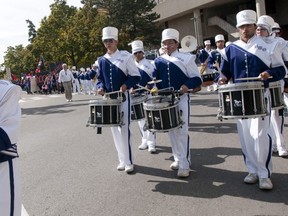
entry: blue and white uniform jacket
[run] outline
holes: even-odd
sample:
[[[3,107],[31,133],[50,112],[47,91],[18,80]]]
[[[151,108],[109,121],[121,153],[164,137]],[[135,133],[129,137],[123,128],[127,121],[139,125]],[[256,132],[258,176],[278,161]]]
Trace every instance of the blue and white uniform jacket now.
[[[142,86],[146,86],[148,82],[152,80],[153,76],[153,71],[154,73],[155,68],[150,61],[145,58],[138,62],[135,61],[135,63],[140,73],[141,77],[140,83],[138,83]]]
[[[160,89],[172,87],[176,90],[180,90],[181,86],[184,84],[190,89],[196,88],[202,84],[202,80],[199,71],[195,62],[195,55],[191,55],[190,53],[182,53],[177,50],[169,55],[165,54],[155,59],[155,65],[156,69],[154,70],[153,77],[158,80],[162,80],[162,82],[157,83],[157,87]]]
[[[208,51],[205,47],[205,49],[201,49],[198,55],[198,60],[201,62],[199,63],[204,63],[208,58],[211,52],[212,51]]]
[[[246,43],[241,40],[235,42],[224,49],[221,52],[223,59],[222,63],[220,68],[222,73],[228,80],[232,79],[234,83],[243,82],[235,79],[241,78],[252,77],[258,77],[261,72],[267,71],[272,78],[264,82],[265,87],[268,87],[268,82],[278,81],[284,78],[285,74],[285,69],[283,61],[281,56],[281,52],[278,48],[277,43],[273,43],[269,44],[265,42],[261,37],[254,36]]]
[[[17,148],[16,144],[18,139],[20,126],[21,110],[19,104],[19,100],[21,96],[21,89],[19,86],[12,84],[8,81],[0,80],[0,138],[0,163],[9,160],[9,158],[13,158],[18,157]]]
[[[134,61],[133,57],[130,52],[125,51],[121,51],[117,50],[116,52],[111,55],[107,54],[107,53],[103,56],[99,58],[98,63],[99,64],[98,71],[98,77],[97,88],[102,89],[106,92],[118,91],[124,83],[127,87],[129,89],[139,83],[140,79],[140,74]]]
[[[214,69],[214,70],[218,71],[217,67],[214,66],[215,63],[219,63],[218,64],[220,68],[222,58],[221,55],[220,50],[218,49],[214,50],[210,53],[210,54],[208,58],[208,66],[210,69]]]

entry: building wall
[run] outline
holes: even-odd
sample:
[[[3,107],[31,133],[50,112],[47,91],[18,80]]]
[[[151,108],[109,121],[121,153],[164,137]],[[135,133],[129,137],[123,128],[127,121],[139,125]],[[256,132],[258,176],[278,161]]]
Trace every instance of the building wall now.
[[[256,10],[255,0],[228,0],[224,1],[220,0],[178,0],[180,1],[172,0],[165,0],[165,1],[157,5],[154,11],[160,14],[159,24],[164,28],[170,27],[177,29],[180,33],[180,39],[187,35],[191,35],[195,36],[195,31],[194,22],[190,19],[194,16],[193,11],[196,8],[201,8],[201,19],[203,40],[208,39],[213,39],[216,34],[223,34],[227,40],[237,40],[229,35],[224,30],[217,26],[208,26],[208,20],[210,17],[217,16],[225,20],[233,26],[236,26],[236,15],[240,10],[249,9]],[[288,0],[266,0],[266,13],[271,16],[279,23],[282,28],[284,38],[287,39],[288,33],[288,15],[287,11],[288,5]]]

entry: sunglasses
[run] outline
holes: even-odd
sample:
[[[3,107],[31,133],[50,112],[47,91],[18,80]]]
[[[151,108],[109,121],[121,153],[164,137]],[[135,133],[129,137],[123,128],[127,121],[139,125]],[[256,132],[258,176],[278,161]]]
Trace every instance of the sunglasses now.
[[[113,43],[113,39],[106,39],[102,42],[107,43]]]
[[[142,53],[142,51],[137,51],[139,52],[135,52],[134,55],[136,55]]]

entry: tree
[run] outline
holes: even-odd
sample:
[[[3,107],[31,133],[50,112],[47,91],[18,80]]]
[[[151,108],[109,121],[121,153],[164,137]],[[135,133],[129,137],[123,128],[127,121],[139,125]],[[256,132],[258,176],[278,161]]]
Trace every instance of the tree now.
[[[125,49],[131,49],[131,47],[128,47],[128,43],[136,39],[140,39],[143,40],[145,46],[150,47],[156,46],[159,47],[160,41],[159,36],[161,33],[161,29],[158,28],[155,22],[160,16],[159,14],[152,12],[153,9],[156,5],[155,1],[147,0],[126,0],[122,1],[116,0],[83,0],[84,5],[89,3],[90,4],[99,11],[100,11],[107,17],[105,25],[113,26],[119,28],[119,47]]]
[[[28,36],[29,36],[28,40],[29,42],[33,42],[33,40],[36,36],[37,34],[37,30],[36,32],[35,26],[32,21],[28,20],[26,20],[26,22],[28,25]]]

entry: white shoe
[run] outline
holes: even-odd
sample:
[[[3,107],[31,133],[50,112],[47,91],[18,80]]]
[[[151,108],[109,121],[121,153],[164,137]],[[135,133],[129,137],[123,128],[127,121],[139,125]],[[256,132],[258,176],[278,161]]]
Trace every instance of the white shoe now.
[[[125,166],[125,171],[126,173],[130,173],[134,171],[134,165],[132,164],[128,165]]]
[[[288,155],[288,153],[286,149],[282,147],[280,147],[278,151],[278,155],[281,157],[287,157]]]
[[[271,190],[273,187],[273,185],[270,179],[271,178],[260,178],[259,181],[259,188],[265,190]]]
[[[179,168],[179,162],[178,161],[174,161],[170,166],[171,169],[174,170],[178,170]]]
[[[278,146],[274,144],[273,143],[272,148],[273,153],[277,153],[278,152],[277,147]]]
[[[148,148],[148,152],[152,153],[150,154],[156,153],[156,148],[154,146],[152,147],[149,146]]]
[[[189,177],[190,171],[189,169],[179,169],[177,173],[177,176],[181,178],[184,178]]]
[[[124,165],[120,163],[117,167],[118,172],[119,171],[121,171],[125,170],[125,165]]]
[[[253,173],[249,173],[244,179],[244,182],[248,184],[254,184],[258,182],[258,178],[257,174]]]
[[[148,147],[147,143],[143,143],[138,147],[140,150],[144,150],[148,148]]]

